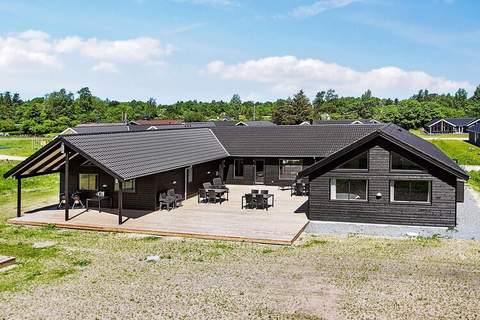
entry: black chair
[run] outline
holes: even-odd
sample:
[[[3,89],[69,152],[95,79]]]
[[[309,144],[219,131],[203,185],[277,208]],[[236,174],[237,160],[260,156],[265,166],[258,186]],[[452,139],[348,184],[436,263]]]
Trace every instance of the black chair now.
[[[85,208],[85,207],[81,199],[81,195],[80,192],[75,192],[71,197],[73,202],[72,209],[75,209],[76,206],[80,206],[81,208]]]
[[[220,197],[217,197],[217,192],[216,194],[215,190],[208,190],[208,202],[211,203],[211,202],[216,203],[218,199],[220,201],[221,201]]]
[[[255,197],[255,205],[256,209],[264,209],[268,210],[268,208],[267,199],[262,195],[264,194],[257,194]]]
[[[255,207],[255,203],[254,198],[252,194],[245,194],[245,208],[249,209],[253,209]],[[242,210],[243,208],[243,203],[242,205]]]
[[[253,189],[251,191],[252,194],[258,194],[259,192],[259,190]]]
[[[222,189],[226,187],[225,186],[223,183],[221,178],[214,178],[213,181],[213,186],[216,188]]]
[[[161,193],[159,197],[159,202],[160,210],[162,210],[164,206],[165,206],[168,211],[175,207],[175,197],[169,196],[168,197],[166,193]]]
[[[265,194],[263,195],[269,194],[269,191],[267,190],[261,190],[261,194]]]
[[[205,189],[199,189],[198,196],[198,203],[202,202],[203,203],[208,202],[207,193]]]

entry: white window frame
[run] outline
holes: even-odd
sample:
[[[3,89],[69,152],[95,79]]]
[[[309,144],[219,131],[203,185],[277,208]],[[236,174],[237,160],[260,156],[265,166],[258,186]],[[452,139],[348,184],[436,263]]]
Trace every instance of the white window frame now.
[[[354,172],[352,171],[361,172],[367,172],[369,171],[370,163],[370,154],[369,150],[367,150],[353,157],[339,165],[335,170],[341,171],[345,171]],[[364,154],[366,154],[367,160],[367,167],[365,168],[342,168],[342,166],[351,161],[363,155]]]
[[[427,170],[426,169],[422,167],[422,166],[411,160],[406,157],[403,156],[397,152],[393,151],[390,151],[390,160],[389,168],[391,172],[398,172],[396,173],[403,172],[407,172],[405,173],[412,172],[424,172]],[[401,157],[413,163],[420,168],[418,169],[397,169],[393,168],[393,154],[396,154]]]
[[[393,179],[395,180],[390,180],[390,202],[395,203],[400,203],[425,204],[431,204],[432,196],[432,181],[430,180],[423,180],[403,179]],[[428,182],[428,198],[426,202],[424,201],[415,201],[395,200],[394,194],[395,196],[395,190],[394,185],[395,181],[399,181],[418,182]]]
[[[234,159],[233,172],[234,179],[235,178],[244,178],[244,159],[242,158],[238,158],[240,159]],[[241,161],[242,165],[242,171],[243,175],[241,176],[237,176],[236,173],[236,163],[237,161]]]
[[[337,178],[331,178],[330,181],[330,200],[333,201],[344,201],[363,202],[368,202],[369,196],[369,181],[368,179],[360,178],[347,178],[339,177]],[[366,181],[366,193],[365,199],[336,199],[336,183],[337,179],[344,180],[359,180]]]

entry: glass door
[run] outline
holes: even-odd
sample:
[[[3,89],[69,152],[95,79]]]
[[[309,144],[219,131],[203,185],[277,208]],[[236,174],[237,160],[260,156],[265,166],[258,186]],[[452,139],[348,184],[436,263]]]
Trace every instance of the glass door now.
[[[265,182],[265,169],[264,160],[260,159],[258,160],[254,160],[255,181],[255,184],[264,184]]]

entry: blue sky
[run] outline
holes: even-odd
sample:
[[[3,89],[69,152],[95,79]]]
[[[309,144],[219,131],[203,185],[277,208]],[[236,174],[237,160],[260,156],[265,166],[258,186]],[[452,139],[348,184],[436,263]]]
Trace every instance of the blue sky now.
[[[370,88],[378,96],[408,97],[423,87],[438,92],[454,92],[460,86],[471,92],[480,81],[480,2],[456,0],[418,0],[414,1],[374,0],[192,0],[30,1],[0,1],[0,90],[17,91],[26,99],[64,87],[73,92],[86,85],[98,96],[121,100],[156,98],[158,102],[165,103],[188,99],[209,100],[229,99],[235,92],[244,99],[265,100],[290,96],[302,87],[312,97],[316,91],[334,88],[342,95],[358,95]]]

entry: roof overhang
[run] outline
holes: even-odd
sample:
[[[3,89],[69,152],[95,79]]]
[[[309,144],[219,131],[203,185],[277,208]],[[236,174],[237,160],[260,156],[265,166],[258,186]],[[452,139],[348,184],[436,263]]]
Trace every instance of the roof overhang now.
[[[438,120],[430,124],[426,125],[426,127],[430,127],[438,123],[443,121],[444,122],[449,124],[455,127],[459,126],[457,125],[452,123],[444,119],[438,119]]]
[[[448,172],[459,178],[467,180],[469,177],[465,171],[459,167],[457,171],[434,158],[400,140],[393,137],[380,130],[378,130],[349,145],[316,163],[299,172],[299,177],[308,176],[317,170],[363,145],[364,144],[378,137],[380,137],[397,145],[403,148],[421,158],[435,165],[443,170]]]

